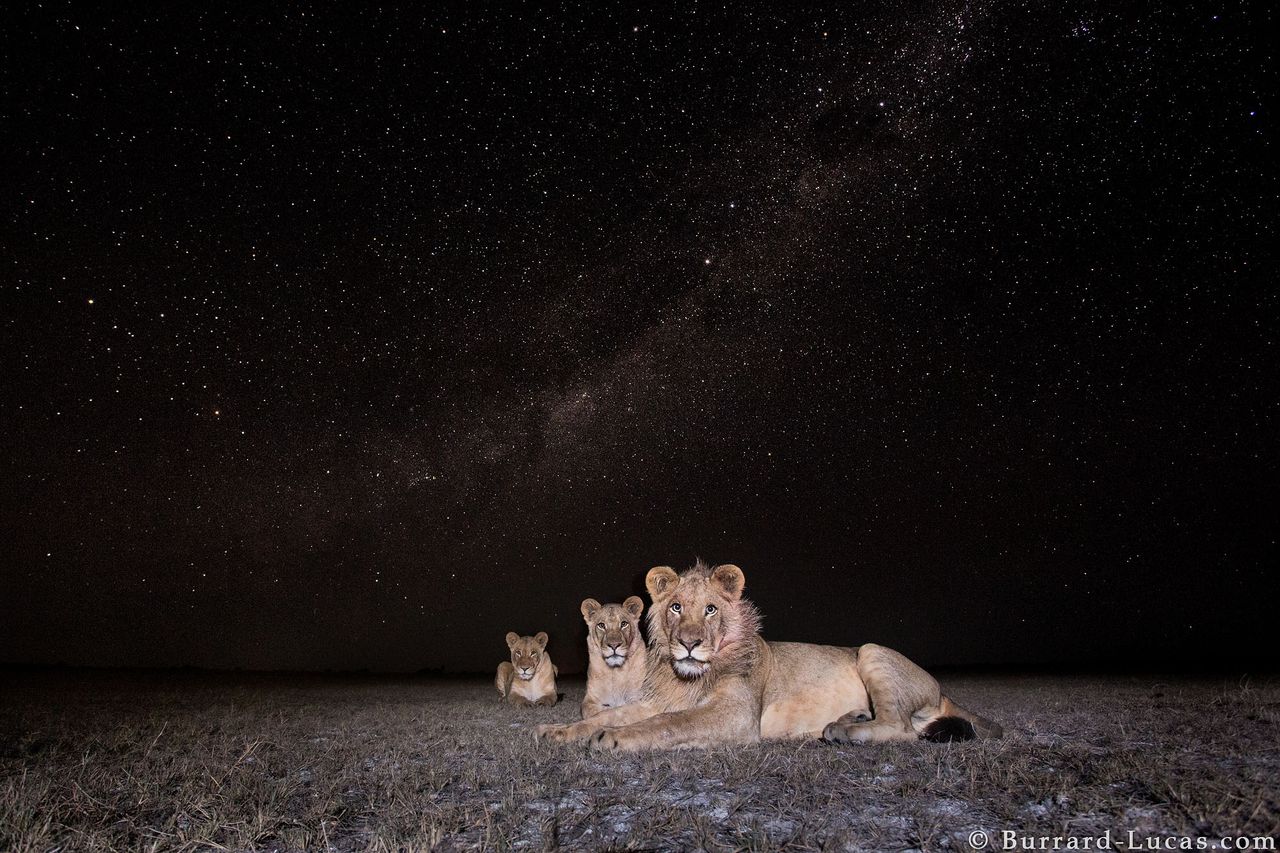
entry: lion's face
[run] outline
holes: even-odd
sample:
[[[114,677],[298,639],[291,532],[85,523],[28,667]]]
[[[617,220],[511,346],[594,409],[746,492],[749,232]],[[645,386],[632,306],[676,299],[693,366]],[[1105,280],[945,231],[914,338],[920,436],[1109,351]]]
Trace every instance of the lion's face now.
[[[735,608],[741,598],[744,585],[744,573],[736,566],[728,564],[711,568],[699,565],[679,575],[669,567],[655,567],[647,574],[646,583],[653,601],[649,618],[655,651],[669,658],[676,674],[683,679],[699,679],[713,670],[718,653],[730,639],[737,639],[734,622]]]
[[[528,681],[532,679],[545,656],[544,652],[549,638],[545,632],[540,632],[534,636],[521,636],[511,632],[506,635],[506,641],[511,653],[511,660],[518,678]]]
[[[589,631],[596,644],[605,663],[612,668],[623,667],[635,643],[640,639],[638,622],[643,611],[643,602],[638,596],[631,596],[621,604],[602,605],[594,599],[587,599],[582,602],[581,611]]]

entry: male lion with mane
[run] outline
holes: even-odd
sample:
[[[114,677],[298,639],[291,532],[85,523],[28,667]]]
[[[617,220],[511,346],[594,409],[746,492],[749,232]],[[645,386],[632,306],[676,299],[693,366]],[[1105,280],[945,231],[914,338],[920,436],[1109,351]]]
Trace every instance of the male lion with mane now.
[[[1001,726],[966,710],[942,695],[935,679],[903,655],[875,644],[848,648],[799,643],[766,642],[759,635],[759,612],[743,595],[744,573],[735,565],[708,566],[700,561],[680,575],[666,565],[650,569],[645,581],[653,603],[648,614],[651,647],[642,700],[572,724],[538,726],[536,735],[557,742],[589,741],[591,748],[622,751],[708,747],[720,744],[753,743],[763,739],[821,738],[838,743],[925,739],[933,741],[1001,737]]]

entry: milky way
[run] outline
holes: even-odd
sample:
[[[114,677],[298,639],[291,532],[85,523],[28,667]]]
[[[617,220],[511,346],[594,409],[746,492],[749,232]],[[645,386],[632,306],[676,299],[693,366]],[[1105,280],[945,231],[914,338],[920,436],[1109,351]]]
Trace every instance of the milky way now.
[[[580,599],[622,600],[652,565],[704,558],[741,564],[770,636],[848,644],[876,640],[933,663],[1135,660],[1192,663],[1261,635],[1276,541],[1263,497],[1276,489],[1274,234],[1267,9],[1119,10],[1114,5],[941,3],[871,11],[835,3],[824,13],[760,6],[654,12],[592,5],[551,15],[475,3],[401,14],[30,12],[11,24],[5,150],[10,167],[4,365],[4,658],[106,664],[479,670],[502,658],[504,632],[550,630],[556,660],[581,666]]]

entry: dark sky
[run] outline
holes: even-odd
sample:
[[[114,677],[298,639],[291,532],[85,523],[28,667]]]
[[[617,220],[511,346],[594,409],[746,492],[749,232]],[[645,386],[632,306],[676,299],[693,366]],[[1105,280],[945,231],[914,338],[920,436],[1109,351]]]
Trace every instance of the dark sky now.
[[[360,9],[138,12],[47,4],[6,15],[0,153],[5,161],[0,530],[0,660],[102,664],[481,670],[503,659],[505,631],[551,631],[553,656],[571,670],[582,665],[580,599],[622,600],[654,563],[738,562],[771,638],[892,645],[928,663],[1142,661],[1172,667],[1274,654],[1277,478],[1276,279],[1273,13],[1267,4],[1205,3],[1192,10],[1102,2],[827,4],[616,6],[583,2],[550,9],[465,2],[398,13]]]

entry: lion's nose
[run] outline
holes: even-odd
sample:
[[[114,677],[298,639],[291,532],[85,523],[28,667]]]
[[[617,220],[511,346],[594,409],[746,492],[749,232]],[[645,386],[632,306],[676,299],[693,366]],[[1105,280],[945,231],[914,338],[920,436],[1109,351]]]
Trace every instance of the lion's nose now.
[[[610,651],[616,654],[623,644],[620,643],[610,643],[608,644]]]
[[[691,654],[697,646],[701,645],[702,641],[701,639],[696,639],[691,641],[681,638],[680,641],[681,645],[685,647],[687,651]]]

